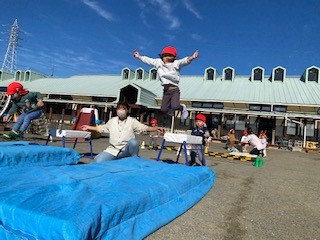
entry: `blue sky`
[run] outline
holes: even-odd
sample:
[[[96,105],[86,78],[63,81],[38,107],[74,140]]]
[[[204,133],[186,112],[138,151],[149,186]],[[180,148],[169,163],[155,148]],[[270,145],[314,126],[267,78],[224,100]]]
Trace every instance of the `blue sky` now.
[[[17,56],[17,68],[24,71],[28,69],[57,77],[67,77],[79,74],[120,74],[124,66],[134,70],[140,67],[149,70],[149,66],[143,64],[133,57],[132,52],[135,48],[143,55],[156,57],[167,44],[177,47],[179,57],[190,55],[198,49],[201,57],[182,70],[182,74],[202,75],[205,68],[212,66],[221,74],[224,67],[232,66],[238,75],[250,75],[253,67],[260,66],[265,68],[266,74],[270,74],[273,68],[280,65],[286,68],[288,75],[301,75],[306,68],[313,65],[320,66],[320,1],[315,0],[205,0],[49,0],[1,0],[0,29],[2,33],[10,30],[12,24],[16,18],[21,31]],[[0,61],[1,67],[8,44],[9,32],[0,35]]]

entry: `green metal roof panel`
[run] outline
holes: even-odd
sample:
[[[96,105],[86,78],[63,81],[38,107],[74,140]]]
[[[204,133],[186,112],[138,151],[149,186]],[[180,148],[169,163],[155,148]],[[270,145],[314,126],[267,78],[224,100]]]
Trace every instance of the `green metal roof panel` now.
[[[216,80],[204,80],[204,76],[194,76],[182,75],[180,82],[181,99],[189,101],[233,102],[256,103],[261,103],[283,105],[301,105],[318,106],[320,102],[320,83],[314,82],[305,82],[300,80],[300,77],[286,77],[283,82],[279,81],[271,81],[267,76],[261,81],[250,81],[250,76],[235,76],[234,81],[222,80],[220,75]],[[122,80],[121,74],[117,75],[80,75],[67,78],[43,78],[30,81],[22,81],[23,85],[32,91],[38,91],[45,94],[55,94],[78,95],[90,96],[113,97],[117,97],[121,87],[130,83],[139,86],[143,92],[140,101],[147,106],[154,106],[156,97],[162,99],[163,89],[159,80],[152,80],[148,79],[138,80],[134,79],[128,80]],[[15,79],[0,80],[0,85],[5,87]]]

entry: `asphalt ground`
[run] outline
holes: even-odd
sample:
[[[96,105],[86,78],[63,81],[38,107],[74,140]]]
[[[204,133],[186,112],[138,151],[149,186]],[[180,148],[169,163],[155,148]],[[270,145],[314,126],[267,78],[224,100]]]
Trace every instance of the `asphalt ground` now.
[[[210,156],[206,157],[207,165],[216,173],[216,180],[214,185],[204,198],[183,214],[147,237],[146,240],[205,239],[320,239],[320,153],[291,152],[291,151],[268,148],[268,155],[265,159],[263,167],[254,167],[252,161],[243,162],[239,160],[231,160],[227,158],[217,158]],[[106,148],[108,144],[108,137],[103,137],[93,140],[94,153],[98,153]],[[153,160],[157,157],[158,151],[149,150],[140,148],[140,156]],[[76,150],[83,154],[89,152],[89,142],[81,142],[76,145]],[[210,145],[210,151],[226,152],[223,143],[215,142]],[[176,160],[176,151],[170,151],[164,150],[161,159],[170,160]],[[25,135],[27,140],[45,144],[45,137],[34,135]],[[148,143],[150,138],[146,135],[137,135],[138,141]],[[61,140],[54,139],[51,145],[61,146]],[[89,157],[83,157],[80,162],[87,163],[92,161]],[[180,159],[180,164],[184,163],[183,155]],[[72,147],[72,143],[68,142],[66,147]]]

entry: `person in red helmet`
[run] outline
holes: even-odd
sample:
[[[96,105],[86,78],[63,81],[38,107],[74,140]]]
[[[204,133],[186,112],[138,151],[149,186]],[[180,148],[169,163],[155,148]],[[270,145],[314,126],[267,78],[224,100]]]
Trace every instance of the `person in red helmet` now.
[[[180,110],[181,112],[182,119],[188,118],[188,112],[185,104],[180,104],[180,91],[179,87],[180,75],[180,69],[185,66],[191,63],[195,59],[199,57],[198,51],[195,51],[191,56],[187,57],[177,60],[177,50],[171,46],[166,46],[162,51],[159,58],[150,58],[146,56],[141,56],[139,52],[135,49],[133,52],[134,57],[151,66],[155,67],[160,78],[161,84],[164,88],[161,107],[161,111],[168,114],[172,116],[175,110]]]
[[[206,146],[208,140],[210,136],[209,130],[208,129],[206,125],[206,117],[205,115],[200,113],[195,116],[195,126],[192,130],[191,135],[200,136],[203,138],[203,146]],[[191,161],[189,162],[189,166],[193,166],[196,162],[196,158],[198,154],[201,154],[195,151],[191,151]]]
[[[248,149],[249,144],[247,140],[248,132],[247,130],[244,130],[242,134],[242,136],[239,144],[241,148],[241,151],[245,153],[247,152],[247,147]]]
[[[10,140],[11,139],[21,138],[29,126],[31,122],[31,120],[36,119],[41,117],[42,113],[41,107],[44,105],[42,95],[38,92],[30,92],[24,88],[22,84],[18,82],[13,82],[8,85],[6,93],[7,95],[11,96],[11,107],[7,113],[3,118],[3,122],[8,122],[15,113],[20,114],[17,121],[12,128],[11,132],[3,134],[3,137]]]
[[[149,137],[150,135],[149,149],[155,150],[157,149],[157,145],[158,133],[156,132],[150,132],[150,133]],[[157,119],[152,119],[150,122],[151,127],[157,127],[158,125],[158,123]]]

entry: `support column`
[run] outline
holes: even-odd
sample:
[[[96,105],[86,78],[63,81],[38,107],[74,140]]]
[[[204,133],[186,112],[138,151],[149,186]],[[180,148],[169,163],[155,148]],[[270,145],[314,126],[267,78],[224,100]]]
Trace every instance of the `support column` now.
[[[276,133],[276,117],[273,117],[273,121],[272,134],[271,141],[271,145],[275,145],[275,139],[276,135],[275,137]]]

